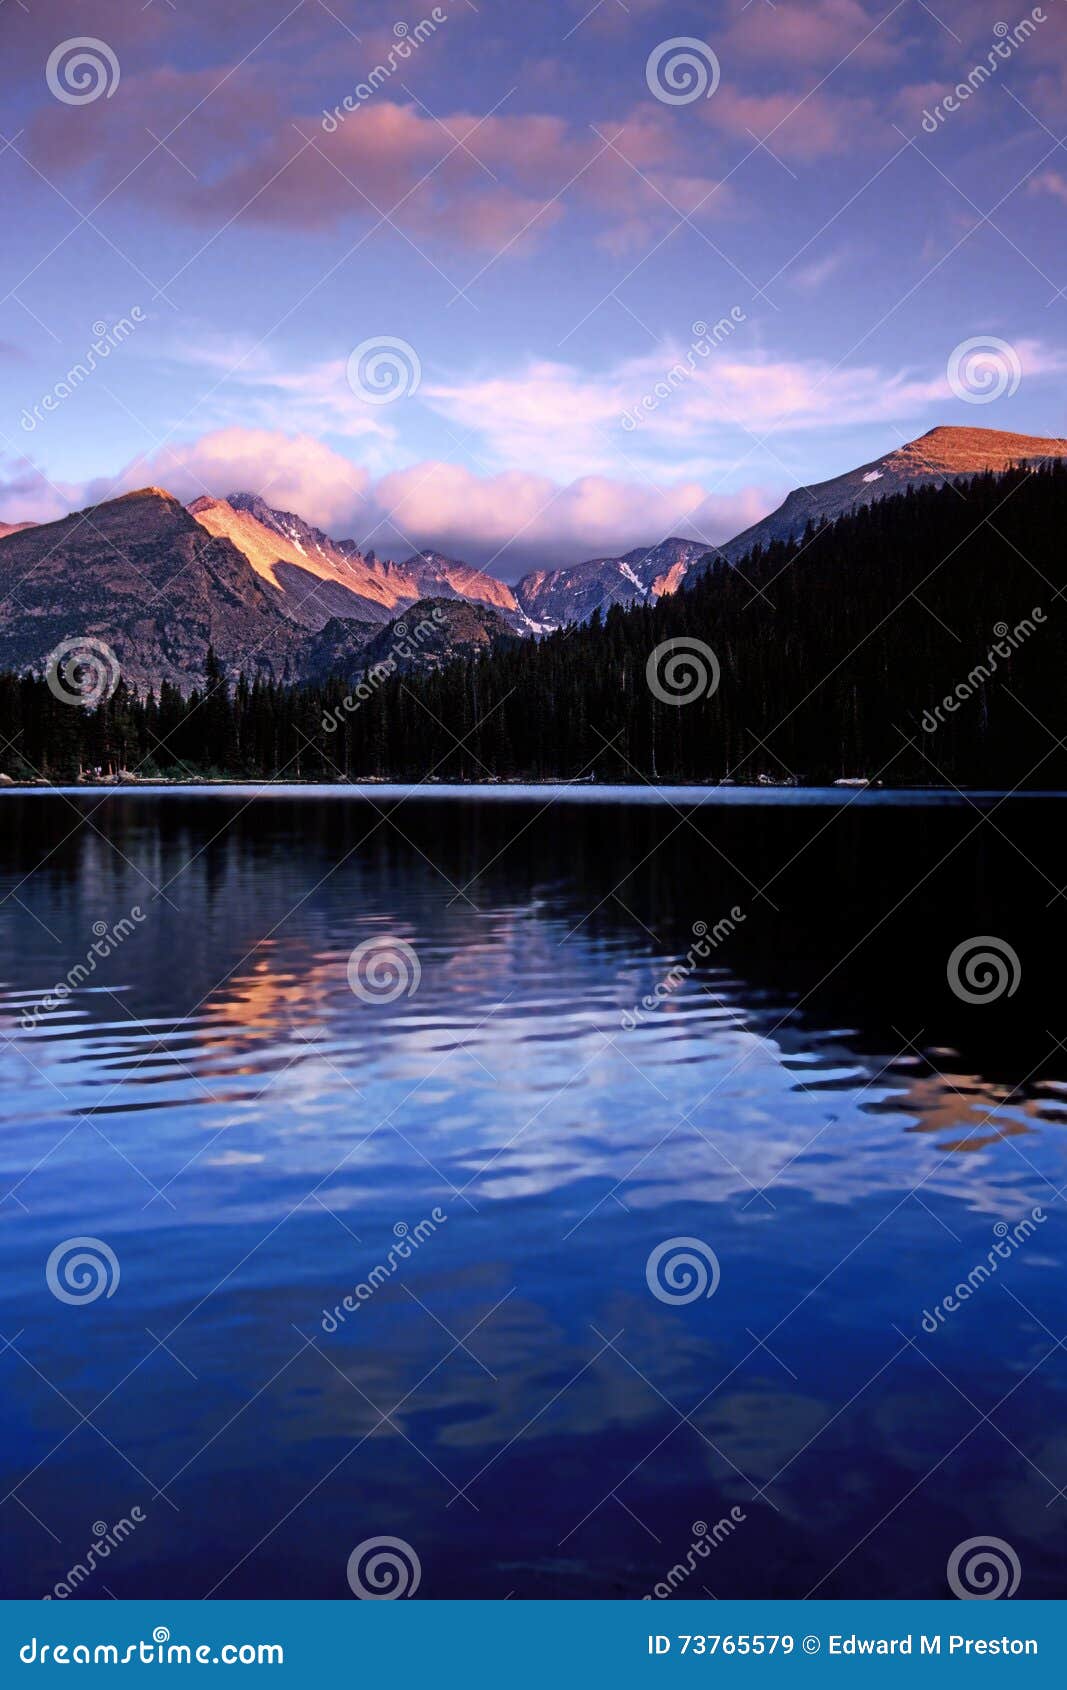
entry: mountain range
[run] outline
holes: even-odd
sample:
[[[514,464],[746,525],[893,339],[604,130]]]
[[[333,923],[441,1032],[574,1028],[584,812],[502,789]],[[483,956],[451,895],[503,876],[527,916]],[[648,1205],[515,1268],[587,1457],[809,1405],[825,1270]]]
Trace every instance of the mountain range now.
[[[734,563],[757,546],[801,537],[809,522],[816,525],[915,486],[938,485],[985,471],[1002,472],[1026,462],[1067,457],[1067,439],[1038,437],[974,427],[939,426],[884,456],[824,482],[794,490],[777,509],[715,550],[716,555]]]
[[[403,647],[402,665],[437,666],[450,656],[505,636],[536,636],[589,618],[615,604],[655,603],[721,560],[735,565],[747,554],[895,493],[1040,459],[1067,457],[1067,441],[974,428],[940,427],[876,460],[823,483],[795,490],[773,513],[718,548],[673,536],[649,547],[524,575],[514,586],[434,550],[419,551],[402,562],[381,559],[351,539],[334,539],[296,514],[276,510],[254,493],[199,498],[186,507],[162,488],[146,487],[47,524],[0,524],[0,670],[41,670],[57,644],[73,637],[101,639],[114,649],[126,682],[141,693],[166,681],[185,691],[203,683],[208,650],[213,647],[226,674],[245,672],[288,681],[354,676]],[[407,639],[413,622],[428,623],[433,634],[420,645]]]

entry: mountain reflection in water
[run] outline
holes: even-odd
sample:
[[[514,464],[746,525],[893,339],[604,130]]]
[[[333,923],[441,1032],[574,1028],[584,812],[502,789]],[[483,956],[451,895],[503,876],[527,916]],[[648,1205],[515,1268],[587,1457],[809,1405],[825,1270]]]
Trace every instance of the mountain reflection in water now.
[[[951,1549],[976,1534],[1004,1537],[1021,1557],[1021,1596],[1058,1595],[1065,1433],[1063,1134],[1067,1094],[1061,832],[1067,800],[780,794],[433,790],[0,794],[0,1011],[5,1204],[3,1517],[5,1594],[43,1596],[81,1555],[97,1522],[147,1515],[79,1596],[349,1596],[345,1563],[361,1539],[397,1535],[419,1553],[423,1596],[641,1596],[686,1556],[695,1525],[741,1509],[744,1519],[678,1590],[682,1596],[942,1596]],[[122,1266],[115,1295],[73,1308],[49,1292],[44,1265],[60,1240],[104,1239]],[[1022,963],[1015,995],[976,1006],[950,991],[945,965],[954,947],[973,935],[998,935]],[[645,1281],[649,1252],[672,1237],[703,1240],[722,1268],[714,1296],[664,1304]],[[416,990],[389,1003],[363,1003],[347,981],[350,952],[375,934],[412,946],[422,972]],[[933,1335],[921,1319],[1035,1205],[1048,1218]],[[145,917],[60,1007],[26,1016],[134,905]],[[331,1332],[322,1320],[437,1209],[444,1214]],[[693,968],[686,955],[734,911],[728,931]]]

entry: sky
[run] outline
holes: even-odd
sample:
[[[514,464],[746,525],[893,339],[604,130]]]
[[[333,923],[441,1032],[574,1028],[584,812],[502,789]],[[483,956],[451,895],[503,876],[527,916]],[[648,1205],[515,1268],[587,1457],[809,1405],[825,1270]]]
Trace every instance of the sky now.
[[[681,536],[712,543],[730,538],[798,486],[843,473],[942,423],[1065,435],[1067,4],[999,0],[723,0],[454,0],[348,4],[341,0],[6,0],[0,7],[0,196],[6,238],[0,251],[0,520],[44,520],[147,483],[189,499],[246,490],[391,557],[432,545],[505,577]]]

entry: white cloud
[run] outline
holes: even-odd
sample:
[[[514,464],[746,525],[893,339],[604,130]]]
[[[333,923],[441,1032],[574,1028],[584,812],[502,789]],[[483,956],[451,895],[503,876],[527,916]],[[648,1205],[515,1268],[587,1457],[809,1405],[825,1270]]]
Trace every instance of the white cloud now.
[[[7,520],[51,520],[73,509],[149,484],[160,485],[187,502],[205,493],[221,497],[238,490],[257,492],[275,507],[294,511],[339,537],[353,537],[382,554],[400,557],[425,546],[446,550],[512,578],[525,568],[574,562],[599,553],[620,552],[676,534],[713,543],[736,533],[776,502],[776,496],[754,487],[731,495],[714,495],[700,481],[678,480],[662,486],[591,474],[567,481],[516,470],[481,476],[458,464],[430,460],[375,479],[345,456],[310,436],[232,427],[137,458],[110,479],[56,490],[27,462],[0,492],[0,516]]]
[[[679,481],[663,487],[589,474],[567,482],[516,470],[481,477],[456,464],[434,462],[397,472],[376,483],[365,514],[380,524],[381,534],[396,532],[419,544],[452,550],[511,579],[525,568],[579,561],[590,556],[618,553],[674,535],[717,543],[729,537],[759,517],[777,501],[763,489],[751,488],[732,495],[713,495],[698,481]],[[383,542],[371,536],[378,550]]]
[[[217,374],[197,403],[197,411],[213,424],[251,426],[362,441],[363,457],[377,459],[381,468],[387,467],[387,457],[395,458],[396,428],[388,414],[359,400],[346,379],[346,358],[325,359],[288,369],[264,340],[246,336],[217,333],[199,326],[193,334],[172,341],[164,349],[164,358],[180,366]]]
[[[277,508],[296,511],[326,528],[336,529],[361,505],[370,481],[367,471],[308,434],[286,435],[277,431],[234,427],[208,433],[192,443],[168,446],[133,461],[120,474],[111,491],[124,491],[147,484],[161,485],[187,503],[205,492],[220,497],[234,491],[254,490]]]
[[[679,474],[719,478],[752,455],[753,439],[849,429],[883,423],[931,425],[930,406],[952,400],[944,364],[931,372],[890,371],[871,365],[838,368],[823,359],[779,359],[741,349],[744,324],[704,354],[677,343],[621,362],[613,369],[592,377],[565,363],[537,361],[520,371],[456,383],[424,382],[422,399],[453,424],[481,438],[480,454],[492,468],[519,467],[565,479],[585,473],[661,478],[665,461]],[[1015,343],[1025,376],[1060,373],[1067,365],[1065,356],[1030,340]]]
[[[403,556],[416,547],[434,546],[511,577],[525,568],[560,564],[656,542],[672,534],[716,544],[731,537],[774,506],[788,487],[811,475],[814,461],[832,475],[856,464],[856,430],[882,428],[892,446],[942,420],[950,398],[946,370],[889,372],[872,365],[840,370],[818,359],[779,359],[741,352],[742,328],[688,367],[688,349],[668,346],[589,377],[564,362],[547,361],[465,382],[425,381],[412,401],[475,437],[478,468],[428,455],[420,463],[403,463],[392,441],[378,431],[358,443],[361,464],[299,425],[295,431],[233,424],[141,456],[112,477],[76,487],[53,485],[26,459],[0,480],[0,517],[49,520],[69,509],[148,483],[162,484],[184,500],[248,489],[340,536],[351,536],[384,555]],[[259,380],[274,395],[289,392],[299,422],[316,412],[315,393],[338,384],[336,369],[325,364],[296,375],[250,354],[244,361],[249,393]],[[1033,340],[1015,341],[1025,381],[1065,370],[1067,357]],[[646,412],[641,400],[667,383],[666,393]],[[203,355],[224,360],[229,354],[216,346]],[[672,385],[668,373],[681,362],[686,368]]]

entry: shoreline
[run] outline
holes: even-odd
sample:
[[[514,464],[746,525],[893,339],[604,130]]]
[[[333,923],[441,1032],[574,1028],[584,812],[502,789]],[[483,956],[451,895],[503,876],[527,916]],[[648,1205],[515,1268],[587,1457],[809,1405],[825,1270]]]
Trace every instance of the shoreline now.
[[[372,794],[451,798],[464,795],[503,799],[549,793],[594,801],[669,801],[673,795],[696,795],[725,802],[822,801],[880,803],[938,801],[965,803],[980,799],[1067,799],[1067,790],[1054,788],[1001,788],[926,784],[896,786],[851,780],[827,784],[659,782],[591,782],[587,780],[542,780],[444,781],[437,778],[417,781],[378,778],[355,781],[323,781],[291,779],[206,778],[183,781],[162,779],[88,782],[6,781],[0,784],[0,795],[165,795],[193,796],[205,794],[355,796]]]

